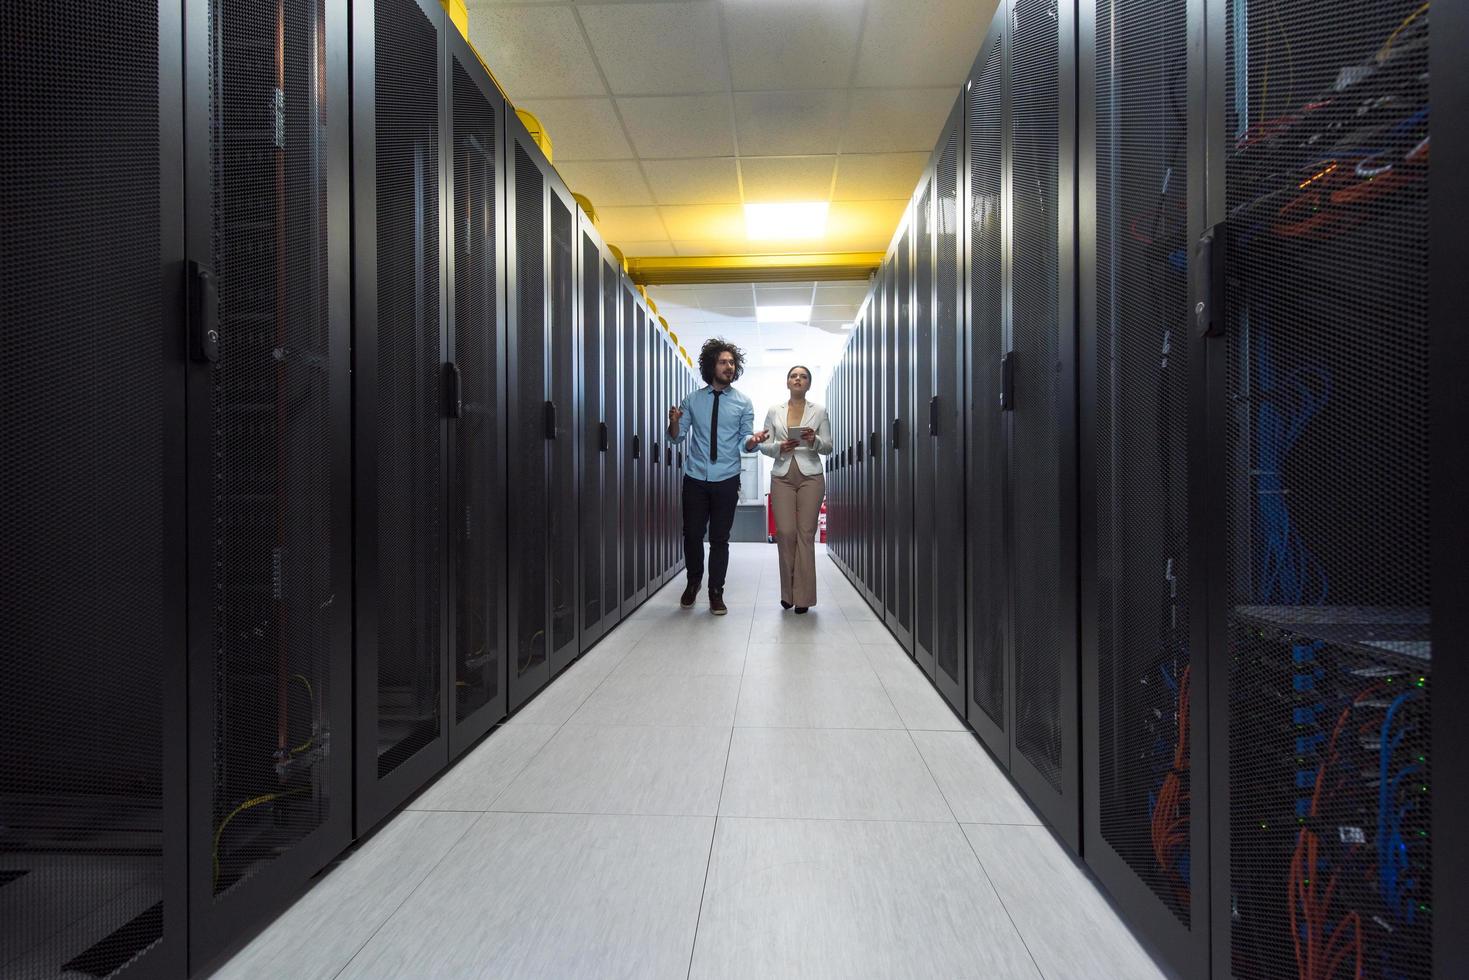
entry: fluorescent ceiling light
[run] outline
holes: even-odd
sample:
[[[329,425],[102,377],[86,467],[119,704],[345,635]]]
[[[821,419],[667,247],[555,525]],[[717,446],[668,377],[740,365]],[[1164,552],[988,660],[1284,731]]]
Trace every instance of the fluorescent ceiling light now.
[[[744,205],[747,229],[747,237],[751,240],[777,240],[784,241],[814,239],[821,238],[825,233],[829,206],[827,202],[807,202],[803,203],[768,203]]]
[[[789,323],[808,323],[812,306],[803,306],[756,306],[757,322],[764,323],[770,322]]]
[[[842,330],[851,330],[855,329],[856,323],[852,322],[842,324]]]

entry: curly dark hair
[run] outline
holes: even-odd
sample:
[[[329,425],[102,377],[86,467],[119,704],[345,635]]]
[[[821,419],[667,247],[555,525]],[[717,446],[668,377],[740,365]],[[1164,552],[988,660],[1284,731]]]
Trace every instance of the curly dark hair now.
[[[735,381],[743,375],[745,354],[739,347],[719,337],[709,339],[704,343],[699,356],[699,366],[701,375],[706,384],[712,384],[714,380],[714,372],[720,356],[726,352],[732,353],[735,363]]]

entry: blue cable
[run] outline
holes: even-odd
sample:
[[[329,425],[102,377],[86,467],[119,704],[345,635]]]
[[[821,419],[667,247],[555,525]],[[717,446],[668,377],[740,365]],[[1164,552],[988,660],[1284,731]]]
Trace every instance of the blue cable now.
[[[1397,788],[1404,779],[1419,772],[1422,766],[1410,764],[1389,781],[1388,775],[1389,759],[1412,728],[1406,727],[1390,737],[1392,723],[1400,707],[1418,694],[1417,689],[1410,689],[1397,697],[1388,709],[1381,727],[1380,739],[1378,821],[1376,842],[1380,891],[1387,905],[1401,918],[1412,924],[1415,918],[1415,908],[1409,894],[1416,886],[1416,879],[1406,877],[1409,867],[1408,846],[1402,835],[1403,818],[1415,807],[1411,801],[1401,807],[1391,806],[1397,797]]]

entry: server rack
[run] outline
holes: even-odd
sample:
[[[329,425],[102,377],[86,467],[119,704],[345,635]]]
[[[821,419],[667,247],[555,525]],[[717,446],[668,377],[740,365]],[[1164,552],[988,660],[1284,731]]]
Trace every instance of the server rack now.
[[[623,539],[624,452],[625,432],[622,411],[625,370],[621,361],[622,299],[623,294],[621,270],[615,259],[606,253],[602,267],[602,362],[605,372],[603,383],[603,426],[602,457],[603,497],[598,506],[603,533],[602,610],[604,630],[611,629],[623,616],[621,587]]]
[[[934,490],[930,498],[934,527],[931,544],[920,543],[920,559],[924,548],[932,550],[933,562],[935,685],[961,716],[966,708],[964,663],[966,578],[962,548],[956,549],[952,543],[965,541],[965,342],[963,326],[963,291],[965,264],[961,169],[964,149],[965,101],[962,94],[953,107],[933,158],[934,204],[934,282],[933,377],[932,400],[927,407],[927,433],[932,445],[932,472],[919,477],[933,482]]]
[[[1189,256],[1202,220],[1202,61],[1202,4],[1127,5],[1100,0],[1080,7],[1078,292],[1081,332],[1081,578],[1084,840],[1087,862],[1134,922],[1185,976],[1208,972],[1209,820],[1207,754],[1207,699],[1197,694],[1209,690],[1202,525],[1195,507],[1206,435],[1200,414],[1190,409],[1190,392],[1203,387],[1203,340],[1187,329],[1193,304],[1188,274]]]
[[[933,498],[937,485],[934,479],[932,432],[934,365],[934,177],[931,162],[921,174],[912,202],[912,296],[909,349],[911,394],[906,400],[906,410],[913,421],[908,436],[911,476],[912,652],[919,665],[931,679],[936,675],[935,640],[936,621],[935,588],[935,526]]]
[[[888,310],[889,282],[888,266],[884,266],[879,272],[873,300],[867,356],[870,399],[868,418],[869,433],[868,546],[866,579],[874,610],[884,620],[887,592],[887,580],[885,554],[887,535],[885,524],[891,508],[887,506],[886,473],[892,455],[887,452],[888,409],[886,335],[891,317]]]
[[[615,338],[609,351],[605,333],[616,334],[616,278],[609,274],[609,254],[589,218],[579,217],[581,274],[579,280],[581,311],[578,334],[577,375],[582,386],[578,416],[581,435],[578,478],[580,543],[580,631],[583,650],[593,644],[610,628],[604,577],[607,572],[607,547],[616,555],[616,540],[605,535],[605,503],[615,491],[608,466],[615,457],[610,454],[611,436],[606,405],[616,406],[616,357]],[[605,290],[612,290],[613,301],[608,304]]]
[[[1047,0],[1014,0],[1007,6],[1011,118],[1007,130],[1009,186],[1008,376],[1014,387],[1007,391],[1009,422],[1012,615],[1012,682],[1011,772],[1035,805],[1069,845],[1079,847],[1080,809],[1076,519],[1076,351],[1074,305],[1075,16],[1071,6],[1055,11]]]
[[[507,713],[505,580],[506,512],[505,454],[506,450],[505,247],[503,218],[505,102],[472,49],[457,31],[447,31],[445,55],[449,207],[445,209],[447,222],[449,345],[452,356],[446,368],[452,384],[446,409],[450,417],[449,494],[452,616],[449,620],[453,669],[445,675],[453,693],[449,733],[449,757],[456,757],[491,729]]]
[[[659,425],[657,415],[659,406],[666,403],[665,387],[667,382],[661,334],[657,320],[650,315],[648,322],[649,329],[643,353],[650,367],[650,382],[645,408],[647,429],[652,445],[648,466],[649,482],[649,531],[646,543],[649,560],[648,577],[651,591],[655,591],[664,583],[663,534],[665,511],[665,471],[666,425]]]
[[[446,151],[442,112],[446,91],[442,68],[444,13],[437,4],[412,0],[380,0],[370,16],[353,20],[354,255],[355,287],[353,394],[356,516],[356,829],[365,832],[447,763],[448,688],[444,682],[449,620],[445,557],[445,522],[448,444],[444,392],[447,357],[445,250]]]
[[[640,577],[638,559],[643,508],[642,481],[642,416],[640,410],[640,392],[646,381],[646,367],[640,363],[638,337],[642,311],[630,284],[624,284],[622,298],[622,360],[621,391],[624,447],[622,453],[622,614],[624,618],[630,616],[647,596],[646,581]]]
[[[186,362],[182,8],[178,3],[84,3],[67,17],[40,16],[13,4],[0,14],[0,36],[9,79],[24,80],[24,97],[8,95],[0,118],[6,179],[0,186],[5,277],[0,283],[0,325],[8,351],[0,363],[0,474],[0,518],[6,529],[0,687],[15,694],[0,723],[0,846],[6,853],[7,914],[0,928],[0,959],[13,976],[38,979],[77,969],[132,978],[184,973],[187,953],[186,658],[188,647],[185,433],[187,375],[200,369]]]
[[[573,347],[576,325],[576,248],[573,199],[519,120],[507,117],[507,194],[513,194],[514,207],[506,206],[507,242],[515,242],[507,281],[515,283],[509,294],[511,434],[509,497],[515,516],[510,557],[518,572],[510,581],[511,634],[515,656],[510,679],[510,706],[519,706],[577,656],[576,496],[571,486],[576,456]]]
[[[350,839],[351,615],[349,148],[346,5],[281,1],[268,19],[229,3],[196,0],[184,8],[187,249],[194,314],[188,375],[189,679],[189,959],[195,969],[222,950],[233,936],[274,911]]]
[[[1427,434],[1441,425],[1430,416],[1429,225],[1429,8],[1420,4],[1343,2],[1277,14],[1234,0],[1207,4],[1207,230],[1213,239],[1196,253],[1209,384],[1193,393],[1205,405],[1212,451],[1207,464],[1208,591],[1213,896],[1213,961],[1216,975],[1267,976],[1293,961],[1319,973],[1341,961],[1383,976],[1429,975],[1435,941],[1462,950],[1463,937],[1445,937],[1433,909],[1455,869],[1436,859],[1433,789],[1442,774],[1429,737],[1435,711],[1453,709],[1458,691],[1438,689],[1435,654],[1457,652],[1430,615],[1441,595],[1430,541],[1464,529],[1458,510],[1435,510]],[[1289,69],[1289,84],[1264,87],[1263,77]]]

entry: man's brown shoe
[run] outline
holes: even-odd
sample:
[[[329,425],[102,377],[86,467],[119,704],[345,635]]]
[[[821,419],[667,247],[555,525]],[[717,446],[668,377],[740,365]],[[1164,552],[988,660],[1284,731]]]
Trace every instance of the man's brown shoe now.
[[[728,610],[722,596],[722,589],[718,590],[710,589],[709,596],[711,612],[715,615],[722,616],[727,614]]]
[[[680,602],[681,608],[692,608],[695,604],[700,586],[699,581],[690,581],[681,596]]]

